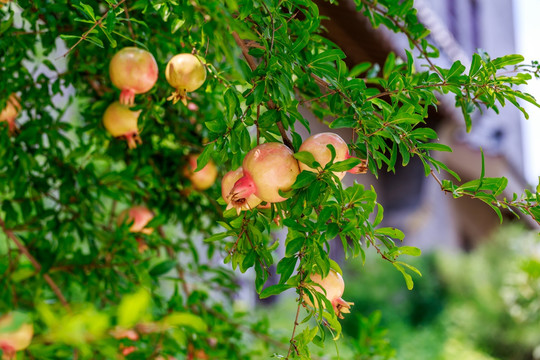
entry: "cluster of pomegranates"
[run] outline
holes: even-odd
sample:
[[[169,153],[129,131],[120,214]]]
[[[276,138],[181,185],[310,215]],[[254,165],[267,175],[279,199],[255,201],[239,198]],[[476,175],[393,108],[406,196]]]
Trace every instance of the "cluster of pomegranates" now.
[[[114,86],[121,90],[119,101],[113,102],[106,110],[103,117],[103,123],[106,129],[112,136],[125,138],[130,149],[134,148],[142,142],[139,136],[138,119],[141,112],[129,109],[135,104],[135,95],[145,93],[151,90],[157,81],[159,72],[157,63],[153,55],[146,50],[134,47],[125,47],[116,53],[111,60],[109,67],[109,75]],[[184,53],[176,55],[168,62],[165,72],[166,80],[177,90],[168,98],[175,103],[180,99],[187,106],[187,93],[198,89],[204,82],[206,78],[206,68],[195,55]]]
[[[339,135],[333,133],[325,132],[311,136],[302,143],[298,151],[310,152],[320,167],[314,168],[306,164],[297,161],[292,150],[280,143],[265,143],[257,146],[247,153],[240,168],[228,172],[222,179],[222,196],[227,204],[227,209],[234,208],[239,212],[253,209],[263,202],[270,204],[287,200],[279,194],[280,190],[284,192],[290,190],[297,177],[301,171],[320,172],[332,160],[332,152],[327,145],[332,145],[335,151],[334,163],[351,158],[347,144]],[[320,305],[317,301],[315,306],[307,292],[311,294],[315,291],[325,295],[330,302],[337,316],[343,318],[342,313],[349,313],[352,303],[344,301],[341,297],[344,291],[344,282],[342,276],[334,270],[330,270],[329,274],[324,279],[318,274],[310,275],[311,283],[304,285],[303,300],[309,306],[319,309]],[[354,173],[363,173],[367,171],[365,159],[348,172]],[[345,172],[334,173],[340,180],[345,176]]]
[[[270,204],[287,200],[279,194],[280,190],[284,192],[290,190],[300,172],[304,170],[314,172],[322,170],[332,158],[332,154],[327,145],[331,144],[336,151],[335,162],[343,161],[351,157],[346,142],[337,134],[325,132],[311,136],[304,141],[298,150],[310,152],[322,168],[316,169],[297,161],[291,149],[280,143],[265,143],[257,146],[247,153],[243,160],[242,167],[227,173],[222,180],[222,196],[228,205],[226,209],[235,208],[238,212],[253,209],[263,201]],[[365,161],[351,170],[348,170],[352,173],[366,173]],[[334,173],[340,179],[344,178],[345,172]]]

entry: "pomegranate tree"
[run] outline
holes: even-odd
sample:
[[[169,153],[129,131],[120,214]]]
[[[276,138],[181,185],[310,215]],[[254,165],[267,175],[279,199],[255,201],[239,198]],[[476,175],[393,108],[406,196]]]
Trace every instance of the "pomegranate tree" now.
[[[261,202],[263,201],[253,194],[250,195],[241,202],[236,203],[228,196],[232,189],[234,185],[243,175],[243,168],[239,167],[238,169],[231,171],[224,175],[222,179],[221,186],[221,191],[223,199],[227,202],[227,210],[233,207],[236,208],[238,214],[243,210],[250,210],[258,206]],[[266,204],[270,207],[270,204]]]
[[[109,105],[104,114],[103,119],[103,123],[106,129],[112,136],[125,138],[130,149],[136,148],[137,144],[141,144],[142,142],[139,136],[138,123],[138,118],[142,110],[133,111],[127,106],[121,104],[117,101]]]
[[[8,99],[5,107],[0,113],[0,122],[7,122],[10,132],[14,131],[16,127],[15,120],[21,110],[21,106],[15,94],[11,94]]]
[[[124,105],[133,105],[135,95],[148,92],[154,85],[158,78],[158,68],[157,63],[153,55],[148,51],[134,47],[125,47],[116,53],[111,60],[109,67],[109,74],[112,82],[117,88],[121,89],[120,99],[120,103]]]
[[[170,85],[177,90],[167,99],[172,100],[174,104],[180,100],[187,106],[187,92],[191,92],[196,90],[206,81],[206,68],[195,55],[187,53],[182,53],[174,56],[168,63],[166,67],[165,74],[166,78]]]
[[[325,295],[332,305],[336,314],[339,318],[343,318],[342,313],[350,313],[350,307],[355,304],[344,301],[341,297],[343,294],[345,286],[342,276],[336,271],[331,269],[328,275],[324,279],[318,274],[311,274],[310,277],[311,281],[315,283],[314,287],[309,287],[310,293],[313,290]],[[304,289],[303,301],[308,305],[317,308],[320,306],[314,306]]]
[[[349,158],[351,158],[347,144],[339,135],[329,132],[325,132],[317,134],[311,136],[303,142],[298,151],[306,151],[311,153],[323,169],[329,161],[330,162],[332,155],[330,150],[327,145],[331,145],[334,147],[336,154],[334,161],[335,162],[343,161]],[[367,169],[364,161],[347,172],[356,173],[365,173]],[[300,169],[314,172],[318,171],[303,163],[300,163]],[[346,171],[333,173],[341,180],[345,175]]]
[[[12,312],[0,317],[0,348],[3,353],[2,359],[14,359],[17,351],[23,350],[29,346],[31,342],[34,333],[33,324],[28,321],[27,315],[19,312]]]
[[[234,204],[233,206],[244,206],[252,194],[264,201],[271,203],[280,202],[286,200],[279,194],[279,190],[284,191],[288,191],[294,183],[300,171],[298,163],[294,157],[292,151],[286,146],[280,143],[271,142],[262,144],[257,146],[247,153],[243,161],[243,175],[234,185],[228,195],[228,200]]]
[[[188,156],[188,161],[186,166],[184,169],[184,174],[191,182],[193,187],[197,190],[205,190],[211,187],[214,183],[217,177],[218,173],[217,167],[212,160],[209,160],[207,164],[200,170],[196,172],[198,155],[193,154]]]

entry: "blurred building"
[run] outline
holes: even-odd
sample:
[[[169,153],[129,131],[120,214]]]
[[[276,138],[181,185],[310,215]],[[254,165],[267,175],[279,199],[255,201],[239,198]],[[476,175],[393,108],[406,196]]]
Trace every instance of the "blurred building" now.
[[[406,233],[406,242],[426,250],[433,247],[469,248],[499,227],[499,219],[490,207],[477,200],[463,198],[455,199],[443,193],[434,179],[425,177],[422,164],[417,159],[405,167],[395,169],[397,174],[381,172],[378,179],[372,177],[347,175],[346,179],[372,184],[379,193],[379,200],[385,208],[385,225],[398,227]],[[440,103],[438,110],[430,113],[427,124],[438,131],[441,142],[451,146],[455,152],[440,155],[440,159],[461,176],[462,181],[474,180],[480,176],[481,162],[481,148],[484,152],[486,165],[486,176],[493,177],[505,176],[509,181],[504,196],[511,199],[514,192],[519,194],[528,186],[523,174],[523,153],[519,111],[511,105],[501,108],[500,115],[490,111],[474,113],[472,131],[466,135],[462,112],[454,106],[453,95],[439,97]],[[492,58],[515,53],[513,6],[512,0],[414,0],[419,19],[431,32],[429,40],[441,50],[440,57],[434,61],[440,66],[449,68],[456,59],[468,66],[474,52],[479,48],[485,50]],[[323,24],[328,30],[327,36],[342,48],[347,55],[346,61],[350,67],[365,61],[383,64],[390,51],[406,59],[404,48],[409,50],[408,41],[404,35],[391,32],[385,28],[373,29],[367,19],[357,11],[353,0],[341,0],[338,5],[332,5],[325,1],[319,0],[320,14],[329,18]],[[324,126],[313,119],[312,132],[324,131]],[[531,227],[537,227],[536,223],[522,215],[521,220]],[[509,219],[516,219],[509,211],[503,214]]]

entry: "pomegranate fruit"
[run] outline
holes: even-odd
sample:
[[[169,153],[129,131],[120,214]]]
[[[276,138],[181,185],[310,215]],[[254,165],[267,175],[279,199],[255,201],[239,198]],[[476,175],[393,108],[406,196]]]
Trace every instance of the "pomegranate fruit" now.
[[[280,202],[286,200],[279,194],[279,190],[288,191],[291,187],[300,171],[298,163],[294,157],[292,151],[286,146],[280,143],[273,142],[259,145],[254,148],[247,153],[243,161],[243,176],[235,183],[228,196],[228,202],[232,202],[235,207],[241,206],[245,204],[250,196],[254,195],[263,201],[271,203]]]
[[[3,356],[2,359],[12,359],[15,357],[15,353],[26,348],[30,345],[33,335],[34,330],[33,328],[33,324],[28,321],[27,315],[19,312],[12,312],[0,317],[0,348],[3,352]],[[16,322],[21,325],[16,326]]]
[[[21,106],[16,95],[15,94],[11,94],[8,99],[5,107],[0,113],[0,122],[7,122],[10,132],[14,131],[16,127],[15,120],[21,110]]]
[[[217,167],[212,160],[209,160],[207,164],[200,170],[196,172],[194,171],[197,167],[197,160],[199,155],[192,154],[188,156],[188,162],[184,170],[184,174],[191,182],[193,187],[197,190],[205,190],[211,187],[214,183],[217,177],[218,173]]]
[[[114,137],[124,137],[126,140],[130,149],[136,148],[137,144],[141,144],[142,142],[139,136],[138,123],[138,118],[142,110],[133,111],[127,106],[120,104],[117,100],[109,105],[104,114],[103,119],[103,123],[107,131]]]
[[[124,223],[132,223],[129,229],[130,232],[139,233],[150,234],[153,232],[153,228],[147,228],[146,225],[154,218],[154,214],[150,210],[144,206],[134,206],[122,212],[119,216],[117,220],[117,224],[120,225]]]
[[[167,80],[170,85],[176,89],[168,99],[173,101],[174,104],[180,100],[187,106],[187,92],[191,92],[196,90],[206,81],[206,68],[196,56],[188,53],[182,53],[174,56],[168,63],[166,67],[165,74]]]
[[[109,69],[109,73],[111,80],[115,87],[121,89],[120,99],[120,103],[124,105],[133,105],[135,95],[148,92],[154,85],[158,78],[158,68],[157,63],[153,55],[149,51],[134,47],[125,47],[116,53],[110,61]]]
[[[233,202],[229,196],[228,196],[232,189],[234,185],[243,175],[243,168],[239,167],[238,169],[228,172],[223,178],[221,184],[221,191],[223,199],[227,202],[227,210],[234,207],[238,214],[242,211],[251,210],[258,206],[262,201],[262,200],[257,197],[253,194],[248,196],[243,203],[237,203]],[[271,204],[267,203],[267,207],[269,208]]]
[[[336,154],[334,161],[335,162],[343,161],[349,158],[351,158],[347,144],[338,134],[327,132],[316,134],[311,136],[303,142],[298,151],[306,151],[311,153],[323,169],[329,161],[330,162],[332,155],[330,149],[326,146],[330,144],[334,147]],[[353,173],[364,173],[368,170],[364,161],[347,172]],[[315,172],[317,170],[305,164],[300,162],[300,169]],[[341,180],[345,176],[346,171],[333,173]]]
[[[343,294],[345,286],[342,276],[336,271],[331,269],[328,275],[324,279],[318,274],[311,274],[310,279],[316,284],[310,290],[312,289],[322,294],[325,294],[326,298],[330,301],[336,314],[339,318],[343,318],[342,313],[350,313],[350,307],[355,303],[344,301],[341,297]],[[304,289],[303,301],[309,306],[318,308],[318,306],[314,306]]]

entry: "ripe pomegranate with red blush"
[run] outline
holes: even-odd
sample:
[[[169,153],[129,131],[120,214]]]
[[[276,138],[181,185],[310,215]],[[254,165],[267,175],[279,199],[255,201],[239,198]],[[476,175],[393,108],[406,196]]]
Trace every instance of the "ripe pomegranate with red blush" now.
[[[142,110],[133,111],[127,106],[123,105],[116,101],[109,105],[104,114],[103,119],[103,123],[106,129],[112,136],[125,138],[130,149],[136,148],[137,144],[141,144],[142,142],[139,136],[138,123],[138,118]]]
[[[246,203],[249,196],[254,195],[263,201],[271,203],[280,202],[287,200],[279,194],[279,190],[284,191],[288,191],[291,187],[300,171],[298,163],[294,157],[292,151],[286,146],[280,143],[271,142],[273,143],[265,143],[257,146],[247,153],[243,161],[243,171],[244,175],[235,183],[228,196],[230,202],[234,202],[236,207]]]
[[[311,136],[303,142],[298,151],[306,151],[311,153],[323,169],[331,159],[332,154],[327,145],[331,144],[334,148],[336,153],[334,163],[351,158],[347,144],[338,134],[327,132],[316,134]],[[363,162],[347,172],[356,173],[366,173],[366,164]],[[314,169],[307,165],[300,162],[300,169],[314,172],[316,172],[320,169]],[[341,180],[345,176],[346,172],[337,172],[333,173]]]
[[[117,52],[111,60],[109,67],[109,73],[111,80],[115,87],[121,89],[120,99],[120,103],[124,105],[133,105],[135,95],[145,93],[152,89],[158,78],[158,68],[157,63],[153,55],[148,51],[134,47],[126,47]]]
[[[192,154],[188,156],[188,163],[184,169],[184,175],[191,181],[193,188],[200,191],[205,190],[209,188],[214,184],[218,174],[218,171],[216,166],[212,160],[209,160],[207,164],[199,171],[196,172],[194,171],[197,167],[197,160],[199,155]]]
[[[331,269],[328,275],[324,279],[318,274],[311,274],[310,278],[315,284],[311,290],[313,293],[313,290],[325,295],[332,305],[336,314],[339,318],[343,318],[342,313],[350,313],[350,307],[355,303],[344,301],[341,297],[343,294],[345,286],[342,276],[336,271]],[[320,306],[314,306],[306,292],[305,288],[303,298],[304,302],[309,306],[317,308]]]

